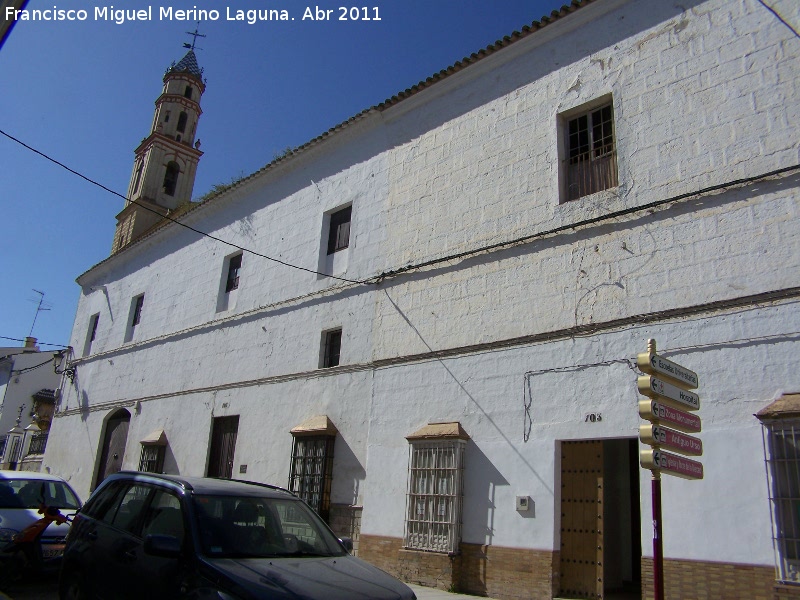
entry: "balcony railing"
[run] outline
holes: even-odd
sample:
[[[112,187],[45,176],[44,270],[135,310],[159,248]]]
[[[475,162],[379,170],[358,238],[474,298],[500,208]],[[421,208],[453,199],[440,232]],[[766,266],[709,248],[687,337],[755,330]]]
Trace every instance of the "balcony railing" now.
[[[617,162],[616,151],[612,150],[602,155],[595,157],[592,151],[580,155],[569,159],[567,166],[567,200],[574,200],[618,185]]]

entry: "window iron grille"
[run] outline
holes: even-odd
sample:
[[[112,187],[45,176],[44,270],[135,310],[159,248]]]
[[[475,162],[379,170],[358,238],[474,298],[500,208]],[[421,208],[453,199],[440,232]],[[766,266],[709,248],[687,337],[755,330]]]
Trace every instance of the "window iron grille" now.
[[[28,450],[28,455],[40,455],[44,454],[47,442],[48,436],[48,432],[37,432],[32,435]]]
[[[456,553],[460,542],[461,530],[463,463],[465,443],[461,440],[445,441],[441,440],[434,442],[411,442],[410,449],[408,486],[404,543],[406,548],[446,553]]]
[[[773,542],[778,579],[785,582],[800,583],[800,420],[791,420],[765,424],[762,430],[765,456],[767,466],[768,488],[773,530]]]
[[[330,496],[331,492],[335,436],[294,436],[288,489],[301,498],[327,522],[330,515]]]
[[[152,444],[142,444],[139,466],[138,470],[143,472],[162,473],[165,453],[165,446]]]

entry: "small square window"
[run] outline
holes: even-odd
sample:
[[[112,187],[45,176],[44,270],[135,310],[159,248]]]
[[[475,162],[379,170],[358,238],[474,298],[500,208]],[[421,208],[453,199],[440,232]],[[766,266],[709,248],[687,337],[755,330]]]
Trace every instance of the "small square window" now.
[[[564,140],[565,154],[563,162],[565,169],[565,201],[573,200],[618,186],[618,176],[613,111],[613,105],[609,103],[566,118],[564,122]]]
[[[327,248],[327,254],[329,255],[347,248],[349,244],[351,216],[352,207],[349,206],[330,215],[330,223]]]
[[[228,293],[239,288],[239,275],[242,264],[242,254],[238,254],[230,257],[229,261],[225,292]]]
[[[340,362],[342,331],[341,329],[334,330],[325,332],[323,336],[323,345],[322,368],[328,368],[338,366]]]

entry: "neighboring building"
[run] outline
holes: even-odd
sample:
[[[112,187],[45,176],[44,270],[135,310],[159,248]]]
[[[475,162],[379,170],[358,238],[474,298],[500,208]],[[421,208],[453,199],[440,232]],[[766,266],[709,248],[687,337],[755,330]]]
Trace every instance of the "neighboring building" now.
[[[0,469],[25,470],[39,470],[43,456],[54,411],[58,387],[61,381],[61,375],[56,373],[54,359],[58,352],[39,350],[36,338],[27,337],[24,347],[0,347]]]
[[[650,472],[639,467],[637,367],[634,359],[654,337],[660,354],[699,373],[705,478],[694,482],[663,476],[663,534],[667,598],[800,598],[799,456],[800,393],[800,160],[800,39],[784,21],[757,0],[665,2],[598,0],[573,4],[347,121],[200,204],[186,204],[179,221],[245,249],[233,248],[166,221],[114,245],[116,253],[77,278],[82,290],[72,336],[74,383],[64,386],[44,463],[86,495],[105,475],[120,468],[232,477],[289,485],[341,533],[357,537],[359,555],[406,580],[500,598],[603,597],[641,589],[652,595]],[[171,163],[192,171],[192,153],[180,161],[175,153],[144,164],[142,177],[166,184]]]

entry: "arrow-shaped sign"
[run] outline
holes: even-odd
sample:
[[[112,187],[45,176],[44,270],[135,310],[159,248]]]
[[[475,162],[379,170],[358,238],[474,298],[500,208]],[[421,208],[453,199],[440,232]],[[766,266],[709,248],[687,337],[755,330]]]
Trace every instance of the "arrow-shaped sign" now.
[[[643,443],[673,450],[685,455],[696,456],[702,455],[703,450],[702,441],[698,438],[684,434],[662,426],[649,424],[639,426],[640,438]]]
[[[638,377],[637,382],[639,392],[644,395],[663,401],[674,403],[683,408],[690,410],[698,410],[700,407],[700,400],[698,395],[683,389],[679,387],[652,376],[647,375]]]
[[[639,413],[641,417],[655,424],[665,424],[684,432],[697,433],[701,431],[701,421],[700,417],[694,414],[682,411],[669,405],[653,400],[641,400],[639,403]]]
[[[699,383],[699,379],[697,373],[664,358],[656,354],[645,353],[637,354],[637,364],[643,372],[667,378],[676,382],[683,387],[689,389],[694,389],[698,387]]]
[[[658,470],[662,473],[668,474],[688,479],[703,479],[703,467],[702,463],[659,450],[646,450],[640,452],[640,462],[642,467],[652,470]]]

